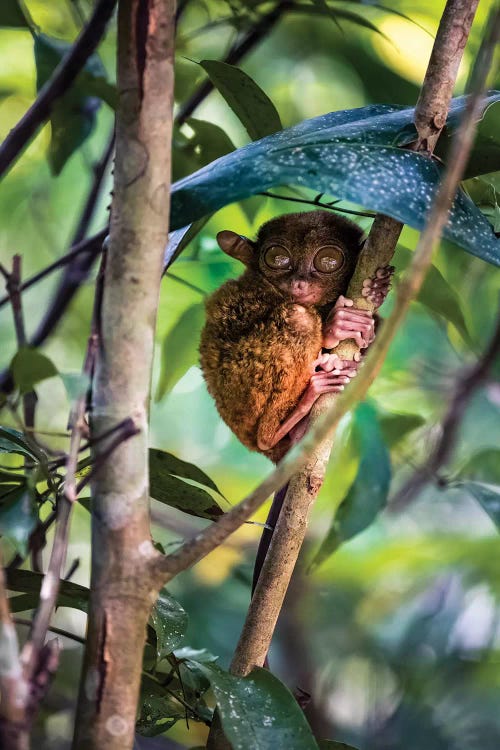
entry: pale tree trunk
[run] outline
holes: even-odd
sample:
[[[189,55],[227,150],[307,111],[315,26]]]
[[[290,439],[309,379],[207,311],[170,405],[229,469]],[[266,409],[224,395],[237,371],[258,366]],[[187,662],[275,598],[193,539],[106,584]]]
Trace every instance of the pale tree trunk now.
[[[93,389],[91,436],[96,437],[129,416],[141,430],[137,436],[121,444],[103,464],[93,483],[92,542],[92,569],[88,635],[77,711],[74,750],[125,750],[132,747],[140,682],[146,624],[158,590],[148,570],[155,553],[151,543],[149,521],[148,442],[148,416],[155,327],[163,257],[168,235],[173,91],[174,2],[166,0],[120,0],[118,15],[118,74],[119,106],[117,114],[115,174],[109,246],[107,254],[99,332],[99,354]],[[106,450],[105,441],[99,441],[93,459],[98,462]]]

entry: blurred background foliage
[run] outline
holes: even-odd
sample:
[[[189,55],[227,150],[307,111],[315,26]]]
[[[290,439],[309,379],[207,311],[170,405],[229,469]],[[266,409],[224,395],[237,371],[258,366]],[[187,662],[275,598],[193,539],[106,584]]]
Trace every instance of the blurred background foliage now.
[[[349,415],[344,421],[324,486],[313,513],[301,567],[288,596],[271,654],[272,668],[286,683],[313,695],[307,713],[318,736],[334,736],[363,750],[497,749],[500,741],[499,543],[494,523],[466,488],[450,480],[463,477],[500,485],[500,384],[493,380],[476,394],[466,413],[452,461],[404,513],[383,512],[360,534],[318,565],[310,565],[356,475],[360,460]],[[311,3],[307,11],[286,13],[239,63],[275,103],[284,128],[325,112],[376,103],[415,104],[444,2],[440,0],[394,0],[387,12],[373,3],[332,2],[336,20],[314,13],[320,3]],[[221,254],[214,239],[217,231],[228,228],[252,237],[261,223],[278,214],[309,207],[259,195],[215,213],[173,266],[162,284],[153,387],[158,397],[151,406],[152,444],[204,469],[232,504],[242,498],[271,468],[265,459],[244,449],[219,419],[196,364],[198,339],[203,320],[203,298],[241,270],[236,262]],[[443,241],[428,282],[399,333],[370,395],[392,463],[391,495],[427,456],[456,377],[478,357],[491,335],[498,306],[499,271]],[[111,86],[105,104],[87,93],[77,124],[91,133],[66,161],[52,154],[50,124],[43,128],[0,185],[0,260],[9,267],[13,253],[21,253],[26,277],[62,255],[70,244],[93,177],[93,168],[109,141],[113,119]],[[219,655],[219,664],[228,665],[248,603],[252,561],[261,528],[247,524],[221,547],[173,583],[170,590],[190,616],[184,644]],[[210,0],[189,0],[178,27],[176,66],[176,111],[207,76],[196,60],[223,59],[233,41],[267,9],[270,3]],[[195,120],[175,130],[174,177],[179,178],[226,151],[249,142],[246,131],[218,92],[212,92],[193,113]],[[33,101],[38,79],[29,28],[0,28],[0,135],[4,137]],[[66,747],[70,731],[81,645],[64,637],[63,663],[37,729],[40,748]],[[94,282],[86,282],[43,350],[61,372],[79,372],[89,330]],[[92,4],[80,0],[25,0],[33,24],[49,38],[72,42]],[[38,385],[37,427],[48,432],[65,431],[69,402],[62,382],[54,376]],[[153,502],[154,538],[166,548],[205,522]],[[73,580],[88,586],[89,528],[87,511],[78,507],[74,521],[69,556],[81,560]],[[51,277],[22,295],[28,331],[34,332],[57,281]],[[481,36],[490,3],[481,2],[455,92],[462,94]],[[116,35],[112,26],[98,52],[97,76],[113,84]],[[0,310],[1,367],[8,365],[17,350],[9,306]],[[168,735],[191,747],[202,742],[207,729],[202,723],[178,721]],[[469,186],[486,195],[486,213],[498,232],[497,174]],[[55,624],[82,637],[86,616],[63,606],[56,613]],[[419,233],[405,227],[396,259],[398,272],[407,263]],[[111,180],[110,173],[90,231],[106,226]],[[55,447],[66,447],[62,439],[45,437]],[[371,220],[360,217],[360,225],[367,230]],[[276,192],[299,197],[291,188]],[[357,13],[364,25],[347,18]]]

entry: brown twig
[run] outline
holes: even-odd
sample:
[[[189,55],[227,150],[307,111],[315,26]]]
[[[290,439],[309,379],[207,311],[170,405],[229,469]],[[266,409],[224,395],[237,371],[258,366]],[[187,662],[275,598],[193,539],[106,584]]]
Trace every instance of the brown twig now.
[[[94,52],[104,35],[108,23],[112,15],[116,4],[116,0],[98,0],[90,19],[74,44],[59,64],[50,79],[41,89],[35,101],[15,127],[9,133],[0,147],[0,177],[4,174],[21,153],[23,149],[42,124],[49,118],[53,105],[71,86],[89,58]]]
[[[456,444],[460,426],[467,408],[472,398],[479,388],[483,386],[488,378],[489,372],[500,352],[500,314],[499,312],[494,333],[486,349],[475,365],[468,370],[456,383],[453,393],[441,423],[440,436],[436,444],[424,465],[420,467],[398,492],[390,502],[390,509],[396,512],[403,511],[430,480],[437,477],[439,469],[448,462]]]
[[[27,699],[27,693],[28,687],[23,678],[22,666],[20,661],[18,641],[10,610],[3,568],[0,564],[0,651],[1,655],[0,664],[0,747],[15,750],[22,750],[22,746],[18,742],[24,717],[24,706]]]

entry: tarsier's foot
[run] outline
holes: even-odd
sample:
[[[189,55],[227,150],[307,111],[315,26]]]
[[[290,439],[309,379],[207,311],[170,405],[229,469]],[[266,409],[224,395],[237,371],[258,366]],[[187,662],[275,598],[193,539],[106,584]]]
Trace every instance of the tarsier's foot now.
[[[374,278],[366,279],[363,283],[362,296],[365,297],[373,303],[377,308],[381,306],[385,299],[390,288],[394,270],[394,266],[385,266],[377,269]]]
[[[341,295],[330,312],[326,321],[323,332],[323,346],[329,349],[333,348],[339,344],[341,340],[354,339],[361,349],[368,347],[373,340],[374,336],[374,325],[373,314],[369,311],[353,309],[354,301]]]
[[[322,371],[336,375],[346,376],[350,378],[354,377],[357,373],[360,364],[358,361],[346,360],[340,359],[336,354],[330,353],[320,353],[316,362],[315,375]]]

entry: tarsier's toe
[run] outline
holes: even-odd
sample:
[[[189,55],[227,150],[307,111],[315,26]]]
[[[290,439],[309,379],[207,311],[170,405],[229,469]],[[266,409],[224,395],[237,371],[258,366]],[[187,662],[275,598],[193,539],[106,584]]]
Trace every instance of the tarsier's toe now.
[[[385,266],[377,269],[374,277],[364,280],[362,287],[362,296],[366,298],[370,301],[377,307],[381,306],[390,288],[392,276],[394,272],[394,266]]]

